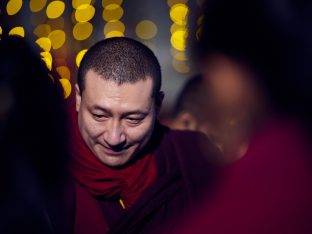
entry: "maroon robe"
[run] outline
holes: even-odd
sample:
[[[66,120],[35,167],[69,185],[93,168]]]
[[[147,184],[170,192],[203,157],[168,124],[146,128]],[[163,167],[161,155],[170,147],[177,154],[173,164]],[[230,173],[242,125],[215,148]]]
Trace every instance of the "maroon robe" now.
[[[201,234],[214,234],[312,234],[312,157],[310,139],[300,126],[294,122],[282,120],[274,120],[255,133],[244,157],[225,169],[223,176],[213,194],[208,197],[201,207],[193,216],[189,216],[189,221],[173,233],[186,234],[196,233]]]
[[[121,206],[117,197],[115,200],[110,200],[95,198],[81,185],[74,181],[69,186],[67,197],[67,214],[68,232],[81,233],[125,233],[149,233],[161,231],[164,226],[167,230],[179,225],[183,222],[183,214],[190,206],[196,202],[209,184],[211,177],[212,168],[209,159],[219,154],[218,150],[212,145],[204,135],[196,132],[184,131],[174,131],[157,124],[155,130],[147,147],[150,152],[155,156],[157,169],[157,178],[143,193],[134,204],[129,209],[124,210]],[[75,217],[75,210],[82,209],[84,217]],[[79,222],[79,230],[73,230],[74,222]]]

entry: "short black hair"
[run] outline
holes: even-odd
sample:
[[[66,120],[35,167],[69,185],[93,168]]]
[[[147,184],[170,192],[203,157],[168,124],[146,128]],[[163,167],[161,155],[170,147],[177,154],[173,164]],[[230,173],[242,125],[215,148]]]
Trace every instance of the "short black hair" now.
[[[153,97],[159,93],[161,86],[161,71],[159,62],[153,52],[146,46],[136,40],[124,37],[112,37],[114,38],[105,39],[98,42],[89,49],[82,60],[79,68],[77,81],[80,91],[83,92],[85,85],[85,76],[88,71],[92,70],[102,76],[104,79],[113,81],[120,85],[124,83],[134,83],[140,80],[145,80],[149,75],[153,81]]]

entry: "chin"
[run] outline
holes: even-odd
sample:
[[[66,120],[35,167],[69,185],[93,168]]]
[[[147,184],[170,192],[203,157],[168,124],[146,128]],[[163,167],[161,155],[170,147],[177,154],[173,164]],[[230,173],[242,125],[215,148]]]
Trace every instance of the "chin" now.
[[[105,165],[109,167],[120,167],[124,165],[129,161],[129,157],[123,156],[125,157],[120,156],[118,157],[112,156],[114,157],[110,156],[106,156],[102,157],[99,157],[100,161]]]

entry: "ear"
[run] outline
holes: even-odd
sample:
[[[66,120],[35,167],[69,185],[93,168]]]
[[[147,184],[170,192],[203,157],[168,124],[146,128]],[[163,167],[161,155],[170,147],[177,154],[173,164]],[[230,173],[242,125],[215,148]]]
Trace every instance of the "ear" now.
[[[161,91],[156,95],[155,99],[156,111],[157,116],[159,114],[161,109],[164,97],[164,93],[165,92]]]
[[[188,130],[197,130],[198,124],[195,117],[190,113],[188,112],[182,112],[182,113],[178,115],[177,120],[181,128],[181,129]]]
[[[78,113],[80,108],[81,102],[81,95],[80,90],[78,84],[75,84],[75,90],[76,106],[76,110]]]

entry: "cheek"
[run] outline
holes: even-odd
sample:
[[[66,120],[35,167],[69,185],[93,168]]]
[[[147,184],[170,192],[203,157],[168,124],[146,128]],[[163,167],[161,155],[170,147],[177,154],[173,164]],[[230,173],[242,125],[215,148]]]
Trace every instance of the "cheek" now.
[[[127,130],[127,136],[130,141],[134,143],[135,142],[142,142],[146,140],[151,134],[153,129],[154,124],[154,120],[152,118],[150,119],[138,126],[129,128]]]
[[[81,121],[80,127],[81,125],[81,132],[83,132],[85,136],[87,136],[89,138],[95,138],[99,136],[103,131],[103,127],[98,124],[99,123],[94,122],[94,120],[86,117],[85,115],[81,120],[80,123]]]

